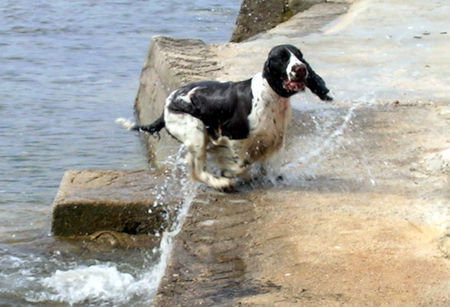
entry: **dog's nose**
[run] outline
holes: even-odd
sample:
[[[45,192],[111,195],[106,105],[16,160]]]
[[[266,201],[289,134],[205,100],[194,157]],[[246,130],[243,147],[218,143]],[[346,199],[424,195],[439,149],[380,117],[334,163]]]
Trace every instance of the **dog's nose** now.
[[[301,64],[293,67],[292,69],[298,77],[305,77],[307,73],[307,70],[306,65],[302,64]]]

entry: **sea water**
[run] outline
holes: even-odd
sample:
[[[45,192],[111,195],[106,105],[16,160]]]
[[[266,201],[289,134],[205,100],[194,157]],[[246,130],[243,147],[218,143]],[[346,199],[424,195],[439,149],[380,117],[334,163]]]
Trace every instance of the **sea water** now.
[[[134,99],[137,92],[141,67],[153,35],[166,35],[181,38],[200,38],[207,42],[224,42],[229,39],[241,0],[223,1],[212,0],[190,1],[121,0],[101,1],[84,0],[70,1],[58,0],[52,1],[2,0],[0,4],[0,286],[0,305],[22,306],[33,305],[65,306],[73,304],[91,306],[147,306],[151,300],[170,249],[171,240],[178,230],[178,223],[164,235],[160,249],[96,253],[86,250],[62,246],[50,236],[51,205],[64,171],[70,169],[144,169],[148,167],[146,158],[138,138],[115,125],[114,120],[119,116],[132,117]],[[192,196],[186,191],[186,205]]]

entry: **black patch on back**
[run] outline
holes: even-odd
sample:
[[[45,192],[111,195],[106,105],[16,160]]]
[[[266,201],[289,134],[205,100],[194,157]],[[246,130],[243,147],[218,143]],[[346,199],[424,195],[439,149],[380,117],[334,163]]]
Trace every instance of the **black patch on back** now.
[[[252,107],[251,79],[239,82],[228,82],[224,83],[213,81],[207,81],[191,83],[177,90],[173,98],[168,107],[169,110],[176,113],[187,113],[201,120],[205,125],[209,135],[215,139],[221,135],[229,137],[231,139],[243,139],[248,137],[249,133],[249,128],[248,115],[250,114]],[[190,91],[198,87],[190,97],[191,101],[190,103],[180,99],[180,96],[187,95]]]

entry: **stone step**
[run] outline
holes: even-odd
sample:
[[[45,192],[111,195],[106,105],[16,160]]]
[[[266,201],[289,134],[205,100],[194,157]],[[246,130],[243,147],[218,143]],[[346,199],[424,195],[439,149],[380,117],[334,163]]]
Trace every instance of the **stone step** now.
[[[52,234],[56,236],[88,236],[100,231],[109,231],[133,235],[148,234],[156,234],[167,228],[182,201],[181,196],[173,193],[158,198],[158,193],[164,190],[165,176],[161,172],[145,170],[130,171],[126,170],[71,170],[65,172],[53,204]]]

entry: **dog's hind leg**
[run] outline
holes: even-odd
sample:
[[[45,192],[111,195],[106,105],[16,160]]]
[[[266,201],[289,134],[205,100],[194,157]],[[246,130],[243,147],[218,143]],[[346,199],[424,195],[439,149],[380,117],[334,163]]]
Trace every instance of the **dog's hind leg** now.
[[[231,179],[223,177],[217,177],[206,171],[205,167],[206,155],[206,151],[204,147],[200,148],[196,146],[187,146],[188,153],[186,157],[187,163],[191,170],[191,175],[193,179],[204,183],[216,189],[221,190],[227,189],[231,187],[232,183]]]
[[[168,111],[165,116],[166,128],[170,133],[172,135],[184,144],[187,151],[186,158],[186,163],[189,167],[192,179],[203,183],[219,190],[223,190],[232,187],[232,182],[230,179],[222,177],[216,177],[208,172],[206,170],[206,147],[208,139],[206,129],[203,123],[198,119],[187,114],[179,113],[175,113]]]

